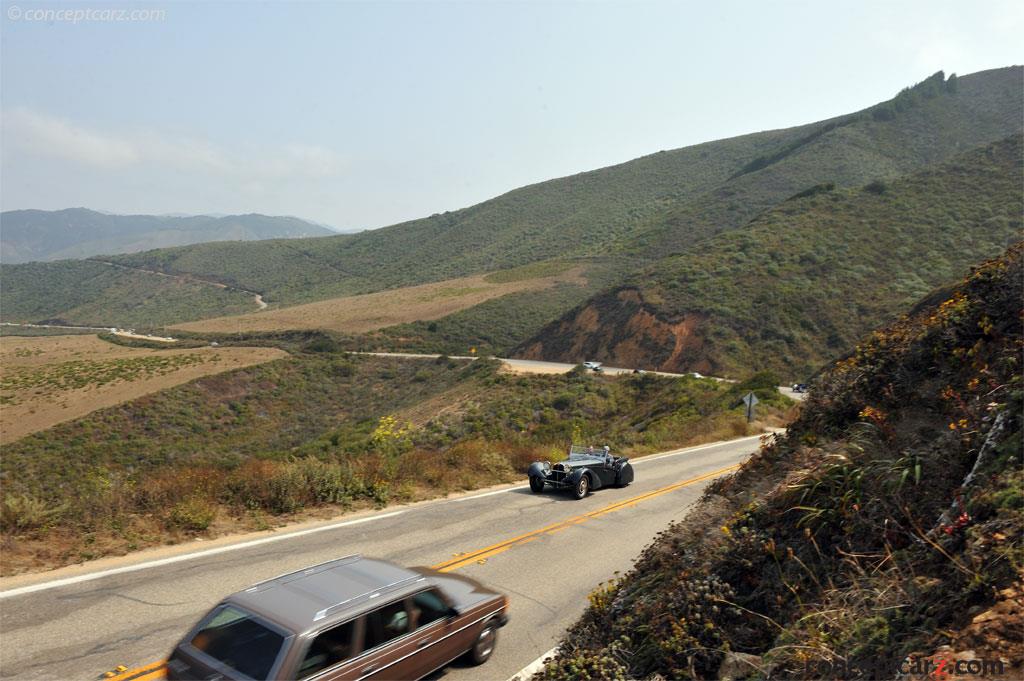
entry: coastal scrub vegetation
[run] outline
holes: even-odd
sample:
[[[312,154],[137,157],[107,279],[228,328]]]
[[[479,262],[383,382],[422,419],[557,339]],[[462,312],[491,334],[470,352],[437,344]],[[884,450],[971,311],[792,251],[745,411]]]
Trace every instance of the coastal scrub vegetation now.
[[[1019,678],[1024,652],[1020,644],[1020,577],[1024,568],[1024,477],[1021,473],[1024,394],[1021,369],[1024,245],[1016,244],[1003,257],[979,265],[961,284],[929,295],[905,317],[869,335],[817,378],[801,411],[784,436],[773,436],[736,474],[712,484],[688,519],[667,529],[643,553],[631,572],[594,592],[587,612],[573,625],[537,679],[788,678],[831,677],[834,669],[850,680],[897,677],[899,665],[950,660],[990,660],[1003,668],[991,678]]]
[[[532,459],[561,457],[571,440],[607,443],[622,454],[636,455],[664,448],[758,432],[767,422],[778,424],[791,403],[774,389],[773,376],[758,376],[743,384],[723,384],[710,379],[660,377],[648,374],[608,378],[579,369],[564,375],[518,375],[506,372],[496,360],[400,359],[346,354],[332,337],[321,334],[280,334],[276,339],[293,354],[287,358],[204,378],[79,418],[6,445],[0,467],[3,482],[2,521],[5,573],[78,561],[201,534],[265,527],[298,512],[320,509],[329,512],[416,499],[520,479]],[[752,389],[761,397],[761,422],[746,423],[740,397]]]

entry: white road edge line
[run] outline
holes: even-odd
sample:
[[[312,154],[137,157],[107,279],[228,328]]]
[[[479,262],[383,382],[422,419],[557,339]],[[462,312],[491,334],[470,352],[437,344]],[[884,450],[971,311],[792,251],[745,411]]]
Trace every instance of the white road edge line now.
[[[559,646],[556,646],[545,653],[508,679],[507,681],[525,681],[531,677],[543,667],[544,660],[554,656],[557,652]]]
[[[517,485],[513,487],[492,491],[476,495],[456,498],[447,500],[452,503],[467,501],[482,498],[526,488],[529,485]]]
[[[630,461],[634,466],[643,463],[679,455],[726,445],[740,443],[748,440],[759,439],[764,433],[756,435],[717,442],[699,446],[675,450],[654,456],[638,458]]]
[[[101,571],[29,585],[0,592],[0,600],[12,597],[95,580],[110,576],[132,572],[229,552],[260,545],[309,535],[396,516],[405,513],[406,509],[332,524],[294,532],[280,534],[221,547],[213,548]],[[650,457],[643,457],[632,461],[634,465],[759,438],[761,434],[676,450]],[[453,503],[472,500],[523,489],[529,485],[517,485],[517,486],[470,496],[438,500],[436,504]]]
[[[726,444],[731,444],[762,437],[760,435],[751,436],[694,447],[676,450],[653,457],[637,459],[634,464],[657,460],[691,452],[703,450]],[[558,650],[557,645],[537,658],[506,681],[527,681],[543,667],[545,660],[554,656]],[[485,496],[511,490],[500,490],[496,492],[492,492],[481,496]]]
[[[132,572],[229,552],[241,549],[280,541],[396,516],[405,513],[405,509],[388,513],[356,519],[300,531],[271,536],[231,545],[209,549],[102,571],[35,584],[0,592],[0,600],[16,596],[94,580],[114,575]]]

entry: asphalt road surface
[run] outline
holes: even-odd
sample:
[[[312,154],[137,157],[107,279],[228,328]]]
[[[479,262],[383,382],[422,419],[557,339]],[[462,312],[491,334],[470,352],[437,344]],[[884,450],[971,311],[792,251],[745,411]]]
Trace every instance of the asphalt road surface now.
[[[575,368],[577,364],[533,360],[502,358],[496,358],[514,370],[537,373],[565,373]],[[386,357],[435,359],[441,356],[436,354],[402,353],[392,352],[366,352],[357,354],[362,354]],[[635,369],[614,367],[601,365],[600,372],[608,375],[633,374]],[[682,374],[649,370],[643,370],[647,373],[671,377],[680,377],[687,374]],[[479,359],[474,356],[451,356],[452,359]],[[714,377],[705,377],[720,381],[728,380]]]
[[[67,569],[41,576],[0,581],[0,679],[93,679],[121,664],[134,669],[162,661],[178,638],[220,597],[275,575],[355,552],[408,565],[436,565],[459,557],[450,569],[475,577],[510,596],[510,622],[500,633],[496,652],[483,668],[456,664],[433,676],[447,680],[507,679],[554,646],[567,626],[585,609],[588,594],[601,582],[629,569],[635,556],[672,520],[680,519],[708,482],[730,471],[758,447],[756,436],[636,459],[636,481],[627,488],[598,490],[579,502],[566,493],[532,494],[524,484],[343,518],[223,544],[209,541],[171,550],[171,557],[154,564],[151,555],[119,560],[117,573]],[[157,670],[138,678],[148,681],[163,675]]]

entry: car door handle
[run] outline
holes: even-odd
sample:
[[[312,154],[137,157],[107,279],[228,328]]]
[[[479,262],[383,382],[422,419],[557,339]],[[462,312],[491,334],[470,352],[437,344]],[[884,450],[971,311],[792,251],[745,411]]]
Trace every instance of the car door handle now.
[[[427,638],[429,639],[424,639],[418,642],[416,647],[421,648],[425,647],[431,643],[432,643],[432,639]]]
[[[378,669],[379,665],[377,664],[372,664],[362,669],[360,673],[364,675],[370,674]]]

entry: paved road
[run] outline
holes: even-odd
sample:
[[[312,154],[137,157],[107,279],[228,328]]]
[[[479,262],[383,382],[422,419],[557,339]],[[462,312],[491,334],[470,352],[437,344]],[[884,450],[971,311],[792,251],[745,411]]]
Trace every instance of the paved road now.
[[[502,358],[495,358],[513,369],[525,372],[542,373],[565,373],[575,368],[577,364],[533,360]],[[354,354],[362,354],[385,357],[435,359],[442,355],[436,354],[404,353],[394,352],[363,352]],[[601,372],[609,375],[632,374],[635,369],[627,368],[612,367],[601,365]],[[679,377],[687,374],[682,374],[650,370],[644,372],[662,376]],[[474,360],[479,358],[474,356],[451,356],[452,359]],[[728,379],[705,377],[720,381],[729,381]]]
[[[680,518],[710,480],[729,471],[757,448],[757,438],[746,438],[637,459],[635,482],[627,488],[599,490],[580,502],[556,492],[536,496],[522,485],[383,511],[213,549],[210,542],[151,567],[113,574],[84,573],[71,569],[46,578],[0,580],[0,679],[93,679],[120,664],[136,668],[162,659],[179,636],[223,595],[275,575],[343,555],[357,552],[409,565],[435,565],[463,555],[452,569],[476,577],[511,596],[511,623],[501,631],[498,649],[484,668],[452,666],[438,676],[447,680],[506,679],[556,644],[561,633],[584,609],[587,595],[600,582],[628,569],[642,548],[671,521]],[[51,580],[75,573],[61,584]]]
[[[788,397],[796,401],[801,401],[805,400],[806,396],[806,392],[794,392],[791,386],[779,386],[779,392]]]
[[[573,369],[576,365],[573,364],[519,359],[503,359],[500,360],[514,368],[526,371],[535,371],[543,373],[563,373]],[[612,375],[625,374],[631,374],[634,370],[631,368],[620,368],[601,365],[601,372]],[[679,374],[664,372],[651,371],[648,373],[654,373],[658,375],[674,377],[682,376],[684,374]]]

